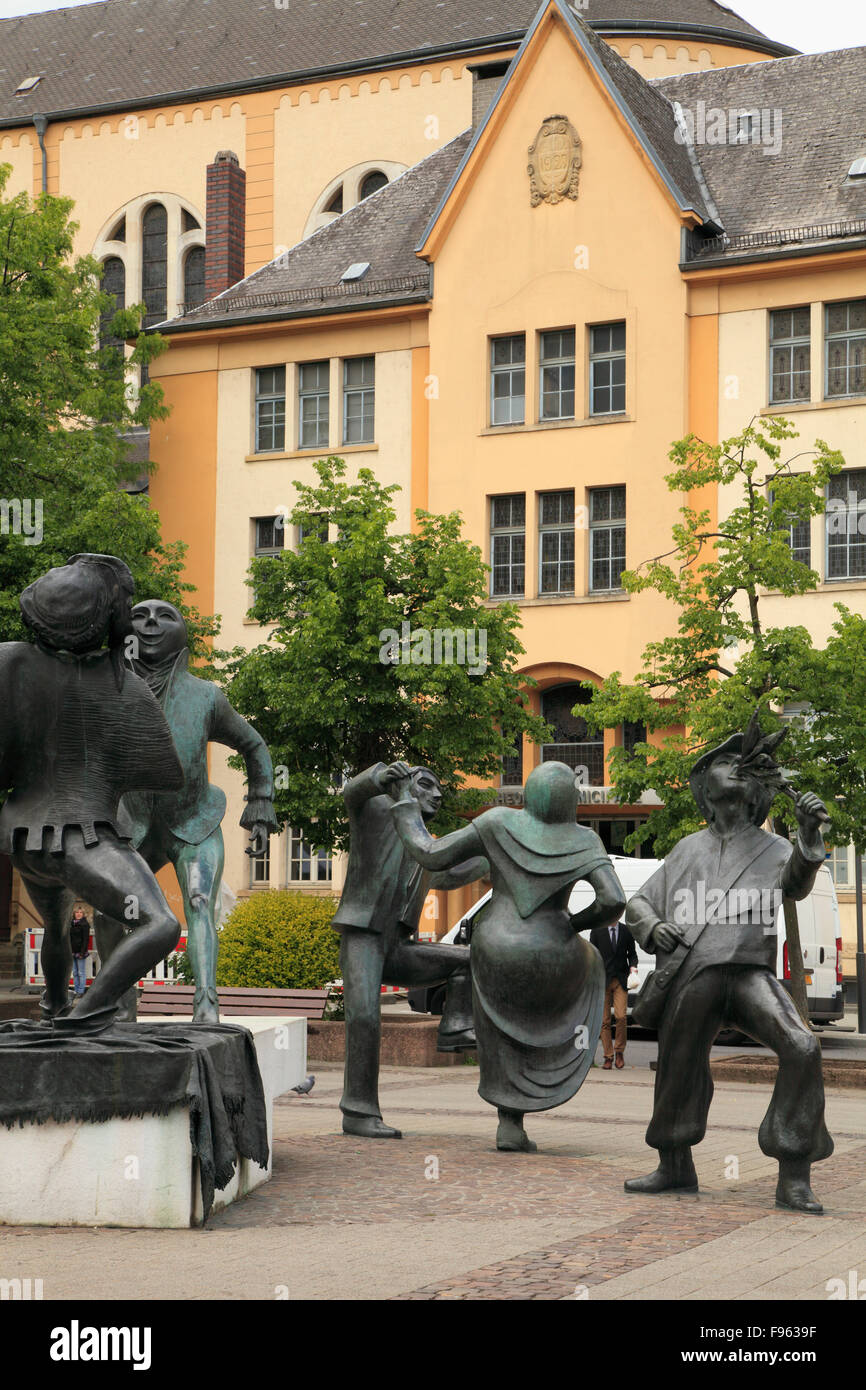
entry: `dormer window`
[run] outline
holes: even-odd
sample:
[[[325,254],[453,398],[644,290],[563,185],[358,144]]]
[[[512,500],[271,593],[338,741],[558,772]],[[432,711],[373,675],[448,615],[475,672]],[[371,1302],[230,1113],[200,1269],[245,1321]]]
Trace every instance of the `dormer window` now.
[[[15,91],[15,95],[24,94],[28,93],[34,90],[41,80],[41,75],[26,77],[18,86]]]
[[[757,142],[760,136],[760,114],[756,112],[742,111],[737,114],[736,129],[734,143],[743,145]]]
[[[861,156],[854,160],[849,169],[847,177],[852,181],[861,181],[866,185],[866,156]]]

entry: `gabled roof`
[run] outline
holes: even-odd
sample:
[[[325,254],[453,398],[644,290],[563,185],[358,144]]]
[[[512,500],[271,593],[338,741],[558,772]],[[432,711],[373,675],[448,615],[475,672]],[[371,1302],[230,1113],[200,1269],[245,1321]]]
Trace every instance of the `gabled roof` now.
[[[326,313],[347,312],[430,301],[432,293],[432,272],[413,252],[416,242],[467,148],[471,132],[466,132],[374,194],[215,299],[158,329],[165,334],[232,324],[274,321]],[[341,278],[350,266],[366,263],[370,266],[361,279],[343,282]]]
[[[339,74],[442,56],[517,46],[535,14],[537,0],[291,0],[280,6],[273,0],[103,0],[97,3],[0,20],[0,126],[29,123],[34,112],[77,115],[159,103],[166,100],[286,85],[320,75]],[[583,16],[603,31],[652,32],[735,41],[771,54],[794,51],[770,40],[716,0],[588,0]],[[23,79],[37,76],[42,79],[30,93],[14,95]]]
[[[441,217],[455,192],[501,103],[507,102],[509,86],[515,81],[525,56],[552,12],[557,14],[585,56],[679,209],[695,215],[700,222],[717,230],[714,211],[707,197],[697,162],[686,144],[677,139],[678,121],[672,103],[651,85],[580,18],[565,0],[544,0],[503,80],[496,98],[475,133],[464,158],[428,225],[417,249],[424,253]]]
[[[709,255],[737,256],[828,243],[841,250],[850,238],[866,236],[866,180],[848,180],[848,171],[855,158],[866,156],[866,47],[862,47],[669,77],[652,82],[657,92],[681,104],[696,125],[696,134],[712,135],[711,111],[754,111],[760,115],[759,137],[771,152],[764,153],[764,144],[702,143],[695,145],[702,169],[725,230],[727,242],[708,246],[697,262]]]

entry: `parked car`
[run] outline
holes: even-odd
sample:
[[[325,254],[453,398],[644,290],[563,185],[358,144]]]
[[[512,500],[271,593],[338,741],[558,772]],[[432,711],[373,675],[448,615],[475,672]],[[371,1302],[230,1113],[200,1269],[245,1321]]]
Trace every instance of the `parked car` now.
[[[834,883],[826,865],[819,870],[813,890],[808,898],[797,904],[800,938],[806,971],[807,998],[812,1021],[819,1024],[840,1020],[844,1015],[841,924]],[[611,861],[621,883],[627,900],[634,896],[659,866],[660,860],[611,855]],[[443,942],[470,943],[473,924],[492,897],[489,891],[468,911],[457,925],[443,938]],[[409,991],[409,1005],[418,1012],[442,1013],[445,985]],[[785,988],[791,988],[783,913],[780,907],[777,925],[778,934],[777,975]],[[629,1014],[646,977],[655,968],[655,958],[638,946],[638,989],[629,992]],[[572,889],[568,909],[575,914],[592,903],[595,894],[588,883],[580,882]]]

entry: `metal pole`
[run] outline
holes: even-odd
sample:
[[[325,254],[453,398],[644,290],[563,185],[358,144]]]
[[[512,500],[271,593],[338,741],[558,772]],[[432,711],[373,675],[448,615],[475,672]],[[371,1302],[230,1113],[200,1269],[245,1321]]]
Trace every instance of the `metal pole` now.
[[[855,886],[857,943],[856,964],[857,988],[858,1033],[866,1033],[866,952],[864,948],[863,883],[861,849],[858,844],[855,848]]]

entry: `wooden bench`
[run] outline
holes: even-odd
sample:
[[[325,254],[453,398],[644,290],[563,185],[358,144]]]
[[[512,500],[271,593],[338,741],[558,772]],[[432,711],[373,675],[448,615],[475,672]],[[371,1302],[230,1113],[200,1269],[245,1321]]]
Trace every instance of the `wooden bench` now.
[[[218,990],[220,1016],[248,1016],[285,1015],[322,1020],[329,993],[328,989],[312,990],[253,988],[223,988]],[[138,1015],[192,1015],[195,990],[193,986],[146,984],[142,988],[138,1004]]]

